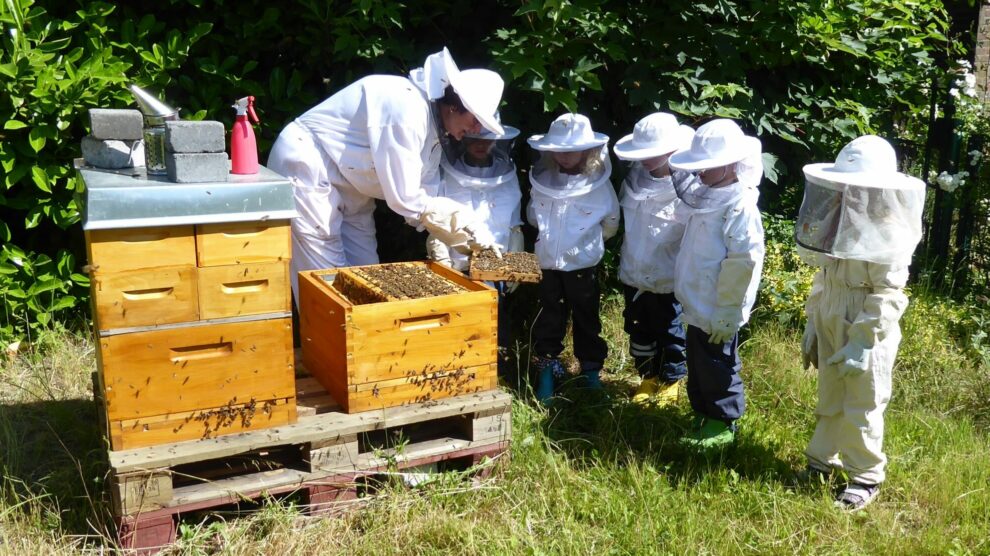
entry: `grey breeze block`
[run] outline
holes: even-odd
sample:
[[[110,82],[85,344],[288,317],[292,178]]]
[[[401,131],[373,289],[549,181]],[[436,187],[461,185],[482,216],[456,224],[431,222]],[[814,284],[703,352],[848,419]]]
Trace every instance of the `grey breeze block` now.
[[[181,120],[165,122],[165,144],[167,152],[180,153],[225,153],[225,130],[222,123],[218,121],[186,121]]]
[[[132,141],[142,139],[143,135],[143,116],[139,111],[132,109],[101,109],[95,108],[89,110],[91,133],[92,137],[99,140],[123,140]]]
[[[174,153],[168,152],[165,158],[167,175],[169,180],[180,183],[223,182],[228,180],[229,165],[226,153]]]
[[[144,154],[143,143],[135,141],[111,140],[101,140],[89,135],[82,138],[81,147],[83,157],[88,164],[97,168],[114,169],[126,168],[144,165]]]

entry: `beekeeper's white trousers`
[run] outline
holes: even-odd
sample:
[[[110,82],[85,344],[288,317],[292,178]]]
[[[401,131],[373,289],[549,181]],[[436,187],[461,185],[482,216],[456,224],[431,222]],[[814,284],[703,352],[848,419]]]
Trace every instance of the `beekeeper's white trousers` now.
[[[818,389],[817,424],[806,453],[811,464],[822,469],[830,467],[844,468],[852,481],[867,484],[878,484],[884,481],[887,458],[882,449],[884,430],[884,412],[891,395],[891,374],[901,336],[897,320],[899,313],[885,325],[885,334],[869,352],[869,368],[864,372],[840,376],[839,365],[827,365],[827,359],[847,344],[851,324],[863,311],[867,295],[877,298],[876,289],[869,287],[849,287],[846,282],[832,279],[826,273],[821,294],[815,308],[809,302],[809,318],[813,319],[817,334],[819,380]],[[881,301],[880,305],[907,305],[900,289],[889,292],[894,299]]]
[[[361,194],[347,184],[330,183],[329,175],[339,173],[327,171],[334,166],[334,162],[322,153],[308,130],[293,122],[282,131],[274,145],[268,161],[270,169],[288,178],[292,184],[296,208],[300,215],[291,222],[292,251],[291,276],[293,295],[298,296],[298,271],[333,268],[378,263],[374,218],[375,200]]]

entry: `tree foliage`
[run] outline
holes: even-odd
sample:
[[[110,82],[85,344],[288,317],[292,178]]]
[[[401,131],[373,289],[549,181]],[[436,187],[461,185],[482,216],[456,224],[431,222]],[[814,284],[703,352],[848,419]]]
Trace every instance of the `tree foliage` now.
[[[182,109],[183,118],[232,121],[231,101],[247,94],[255,95],[263,122],[258,133],[263,158],[283,124],[354,79],[370,73],[403,73],[446,44],[462,67],[491,66],[508,81],[502,109],[504,120],[530,133],[542,132],[552,119],[567,109],[587,112],[596,127],[618,139],[645,113],[669,109],[693,125],[715,116],[735,118],[764,140],[770,183],[764,189],[766,202],[785,215],[795,209],[795,183],[802,163],[832,158],[837,146],[859,133],[904,134],[927,110],[926,83],[953,46],[946,11],[941,0],[836,1],[828,0],[673,0],[662,3],[633,0],[420,1],[352,0],[291,0],[287,2],[170,0],[154,4],[73,1],[41,3],[30,0],[0,0],[0,241],[0,296],[5,302],[0,337],[20,333],[26,323],[46,322],[52,315],[85,304],[87,280],[78,270],[85,259],[80,227],[80,198],[84,187],[71,168],[86,130],[86,110],[93,107],[126,107],[132,103],[124,85],[137,82]]]

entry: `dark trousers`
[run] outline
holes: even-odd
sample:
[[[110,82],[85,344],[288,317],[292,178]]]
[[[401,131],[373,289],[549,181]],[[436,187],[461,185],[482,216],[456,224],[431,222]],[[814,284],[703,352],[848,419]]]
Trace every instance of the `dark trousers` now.
[[[601,336],[600,307],[600,292],[596,274],[596,266],[573,271],[543,270],[539,288],[541,308],[533,329],[535,354],[542,357],[557,358],[563,350],[568,318],[570,316],[573,322],[573,339],[574,353],[584,371],[602,369],[607,353],[607,344]]]
[[[681,320],[682,307],[673,293],[662,294],[644,291],[637,296],[637,289],[627,285],[624,288],[625,305],[624,312],[624,330],[630,335],[630,353],[637,362],[638,369],[642,378],[655,378],[667,383],[677,382],[687,374],[686,333]]]
[[[701,329],[693,326],[687,326],[687,356],[688,376],[687,389],[689,400],[694,411],[710,418],[718,419],[730,424],[741,416],[746,408],[742,381],[739,373],[742,367],[738,352],[738,334],[725,344],[710,344],[709,335]]]

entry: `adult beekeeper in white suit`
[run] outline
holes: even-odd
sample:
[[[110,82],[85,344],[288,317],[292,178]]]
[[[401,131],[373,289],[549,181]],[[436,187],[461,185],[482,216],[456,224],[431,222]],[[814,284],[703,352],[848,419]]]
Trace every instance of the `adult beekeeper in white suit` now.
[[[882,449],[884,424],[883,415],[891,394],[891,375],[901,335],[898,322],[909,302],[904,292],[911,257],[921,237],[925,191],[923,181],[897,172],[896,155],[890,144],[878,136],[863,136],[844,146],[833,164],[814,164],[803,167],[807,185],[794,234],[802,256],[819,266],[806,306],[808,321],[802,345],[805,366],[814,365],[819,369],[817,424],[807,452],[809,476],[828,476],[835,468],[845,469],[850,481],[837,497],[835,505],[850,510],[860,510],[874,499],[885,476],[886,457]]]
[[[298,295],[297,272],[306,270],[378,263],[373,213],[376,199],[384,199],[390,209],[454,248],[463,250],[498,249],[493,239],[470,208],[449,199],[429,195],[438,185],[441,153],[440,134],[445,133],[458,140],[483,128],[500,134],[504,131],[495,117],[504,84],[496,72],[480,69],[459,71],[447,49],[427,57],[423,67],[412,71],[409,76],[370,75],[353,83],[295,119],[279,135],[268,161],[269,167],[292,181],[298,217],[292,221],[292,291]]]

